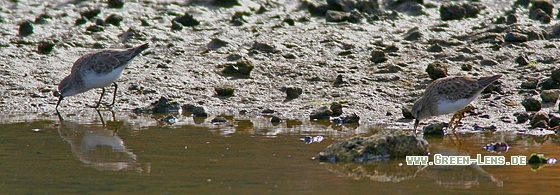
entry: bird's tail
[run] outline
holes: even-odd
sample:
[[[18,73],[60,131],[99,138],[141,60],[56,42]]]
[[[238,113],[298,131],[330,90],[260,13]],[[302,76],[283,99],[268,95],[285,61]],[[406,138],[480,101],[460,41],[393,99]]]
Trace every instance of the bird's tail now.
[[[133,51],[133,55],[132,55],[133,57],[139,54],[145,50],[149,48],[149,43],[144,43],[146,44],[143,44],[139,46],[135,47],[131,49]]]
[[[480,77],[478,80],[478,84],[484,88],[485,88],[489,85],[496,81],[497,80],[503,76],[500,74],[497,75],[484,77]]]

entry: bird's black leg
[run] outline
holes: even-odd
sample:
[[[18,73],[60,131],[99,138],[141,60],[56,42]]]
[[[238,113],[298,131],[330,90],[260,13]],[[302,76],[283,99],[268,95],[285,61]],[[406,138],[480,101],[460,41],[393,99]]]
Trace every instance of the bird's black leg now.
[[[63,99],[63,98],[62,94],[59,98],[59,100],[58,100],[56,105],[55,110],[58,111],[58,107],[60,103]]]
[[[116,97],[118,86],[116,82],[113,82],[114,88],[115,86],[114,92],[113,99],[111,104],[107,105],[108,107],[112,107],[115,103]]]
[[[102,92],[99,100],[96,106],[90,106],[88,107],[95,108],[99,108],[101,104],[101,102],[105,92],[105,88],[103,86],[102,91]]]

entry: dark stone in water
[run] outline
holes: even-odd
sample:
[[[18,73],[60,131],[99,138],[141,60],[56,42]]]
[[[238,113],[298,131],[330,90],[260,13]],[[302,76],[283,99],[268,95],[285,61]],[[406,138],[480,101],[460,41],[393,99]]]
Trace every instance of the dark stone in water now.
[[[411,133],[399,130],[383,130],[369,137],[360,137],[358,136],[341,140],[335,141],[320,153],[314,157],[315,160],[333,162],[367,162],[376,161],[415,155],[416,156],[427,155],[428,151],[428,143],[426,140],[417,137]]]
[[[342,114],[343,113],[342,108],[342,104],[341,104],[338,102],[332,102],[330,108],[331,112],[332,110],[332,115],[330,116],[338,116]]]
[[[229,121],[223,117],[219,116],[211,120],[212,123],[225,123]]]
[[[273,123],[278,123],[282,122],[282,118],[281,120],[280,118],[276,116],[272,116],[270,120],[272,124]]]
[[[208,115],[208,114],[204,108],[205,107],[199,106],[198,106],[191,104],[186,104],[182,106],[183,112],[191,112],[193,116],[198,117],[207,117]]]
[[[310,114],[310,118],[313,119],[329,119],[331,115],[332,117],[333,112],[329,107],[325,106],[324,106],[320,108],[319,109],[314,111]]]

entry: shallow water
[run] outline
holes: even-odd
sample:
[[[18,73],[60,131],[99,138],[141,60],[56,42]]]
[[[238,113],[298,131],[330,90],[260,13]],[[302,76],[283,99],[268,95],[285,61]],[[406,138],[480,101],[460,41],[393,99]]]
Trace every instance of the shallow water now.
[[[117,113],[114,119],[111,112],[101,112],[102,119],[95,112],[83,111],[76,114],[63,114],[66,120],[60,121],[54,116],[42,115],[32,116],[10,115],[1,118],[0,135],[0,194],[236,194],[394,194],[469,194],[473,193],[484,194],[494,193],[507,194],[551,194],[560,190],[560,185],[556,180],[560,170],[557,165],[547,165],[537,169],[528,165],[518,166],[408,166],[403,159],[368,164],[338,163],[322,163],[310,159],[335,140],[358,134],[365,135],[372,126],[341,127],[301,120],[290,120],[275,126],[269,122],[267,117],[250,118],[228,117],[229,123],[220,125],[209,124],[210,118],[198,121],[188,117],[179,117],[174,125],[158,122],[158,116]],[[460,148],[455,146],[450,136],[429,139],[431,154],[482,156],[501,155],[507,157],[521,155],[527,156],[536,152],[544,153],[551,157],[560,157],[558,138],[554,135],[543,137],[520,135],[513,133],[481,133],[460,135],[463,144]],[[507,142],[512,149],[504,153],[498,154],[481,150],[484,145],[496,141]],[[306,144],[299,139],[307,135],[322,135],[326,138],[320,143]]]

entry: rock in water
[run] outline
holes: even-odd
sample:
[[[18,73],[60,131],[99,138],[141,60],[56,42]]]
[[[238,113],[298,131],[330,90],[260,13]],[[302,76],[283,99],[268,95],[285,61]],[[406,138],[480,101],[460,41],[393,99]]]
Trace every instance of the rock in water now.
[[[316,156],[314,159],[322,161],[337,162],[365,162],[383,160],[391,158],[400,158],[412,155],[427,155],[428,151],[428,142],[421,138],[417,137],[412,133],[399,130],[383,130],[376,134],[369,137],[359,137],[359,136],[336,141],[330,145]]]

